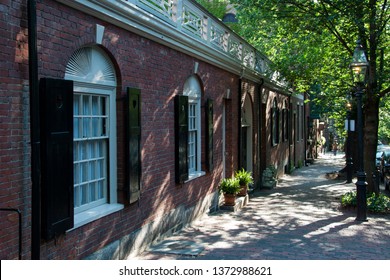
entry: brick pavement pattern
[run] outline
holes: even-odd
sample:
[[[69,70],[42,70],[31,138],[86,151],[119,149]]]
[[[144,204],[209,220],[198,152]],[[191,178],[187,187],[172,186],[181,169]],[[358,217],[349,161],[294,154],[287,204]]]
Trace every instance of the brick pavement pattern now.
[[[347,260],[366,259],[373,260],[390,260],[390,215],[376,215],[368,213],[368,222],[360,223],[355,220],[356,214],[355,210],[345,210],[340,208],[340,198],[343,193],[355,189],[354,183],[346,184],[345,181],[327,179],[325,175],[330,172],[340,170],[344,165],[345,160],[342,155],[335,156],[327,154],[316,160],[315,164],[295,170],[292,175],[285,175],[280,179],[276,188],[269,190],[261,190],[251,195],[249,204],[237,212],[220,211],[206,215],[175,235],[167,238],[163,241],[172,243],[172,251],[156,252],[152,248],[131,259],[150,260],[183,260],[188,259],[197,260],[302,260]],[[188,246],[191,242],[203,248],[198,254],[174,253],[173,247]]]

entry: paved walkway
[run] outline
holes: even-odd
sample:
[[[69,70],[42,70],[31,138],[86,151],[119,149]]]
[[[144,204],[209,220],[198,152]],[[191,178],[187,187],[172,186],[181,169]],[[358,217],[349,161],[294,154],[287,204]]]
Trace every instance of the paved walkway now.
[[[239,211],[233,212],[221,211],[205,216],[174,236],[168,238],[140,255],[135,259],[150,260],[183,260],[188,259],[197,260],[229,260],[233,259],[244,260],[330,260],[381,259],[390,260],[390,215],[378,215],[368,214],[368,222],[360,223],[355,221],[356,214],[354,210],[340,210],[340,196],[347,191],[355,189],[355,184],[346,184],[345,181],[326,179],[325,174],[329,172],[340,170],[344,163],[342,155],[334,156],[329,154],[323,156],[312,165],[298,169],[291,175],[287,175],[281,178],[276,188],[269,190],[261,190],[251,196],[249,204]]]

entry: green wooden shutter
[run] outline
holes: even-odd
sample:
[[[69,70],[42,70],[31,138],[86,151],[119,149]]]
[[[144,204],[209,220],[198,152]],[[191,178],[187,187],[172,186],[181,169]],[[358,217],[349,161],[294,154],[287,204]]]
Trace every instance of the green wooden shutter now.
[[[185,182],[188,178],[189,175],[188,170],[188,96],[176,95],[175,98],[175,175],[176,183],[180,184]]]
[[[127,91],[127,142],[128,149],[127,156],[128,169],[127,171],[128,199],[129,203],[134,203],[139,199],[140,195],[141,161],[141,153],[140,149],[141,133],[140,112],[141,108],[141,93],[139,89],[132,88],[128,88]]]
[[[42,237],[48,240],[60,234],[73,227],[74,223],[73,178],[73,81],[43,78],[40,81],[40,100],[41,150],[41,204],[42,226]]]
[[[213,124],[213,100],[209,99],[208,99],[206,103],[206,148],[207,146],[206,157],[207,167],[209,172],[212,172],[213,168],[213,133],[214,129]]]

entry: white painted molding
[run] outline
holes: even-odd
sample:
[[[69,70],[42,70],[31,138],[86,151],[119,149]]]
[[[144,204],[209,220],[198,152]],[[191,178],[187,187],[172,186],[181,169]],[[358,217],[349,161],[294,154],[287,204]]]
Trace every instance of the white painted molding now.
[[[105,27],[101,25],[97,24],[96,25],[96,44],[100,44],[101,45],[102,43]]]

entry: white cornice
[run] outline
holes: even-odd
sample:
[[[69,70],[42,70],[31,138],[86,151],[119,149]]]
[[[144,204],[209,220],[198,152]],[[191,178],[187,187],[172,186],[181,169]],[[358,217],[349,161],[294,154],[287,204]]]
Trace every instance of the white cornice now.
[[[218,50],[207,45],[203,42],[179,30],[174,23],[170,24],[162,20],[150,13],[129,2],[125,2],[118,0],[55,0],[66,5],[90,15],[149,39],[192,56],[247,79],[256,82],[266,80],[269,85],[273,84],[278,89],[287,92],[287,90],[277,85],[263,75],[245,66],[239,61]]]

